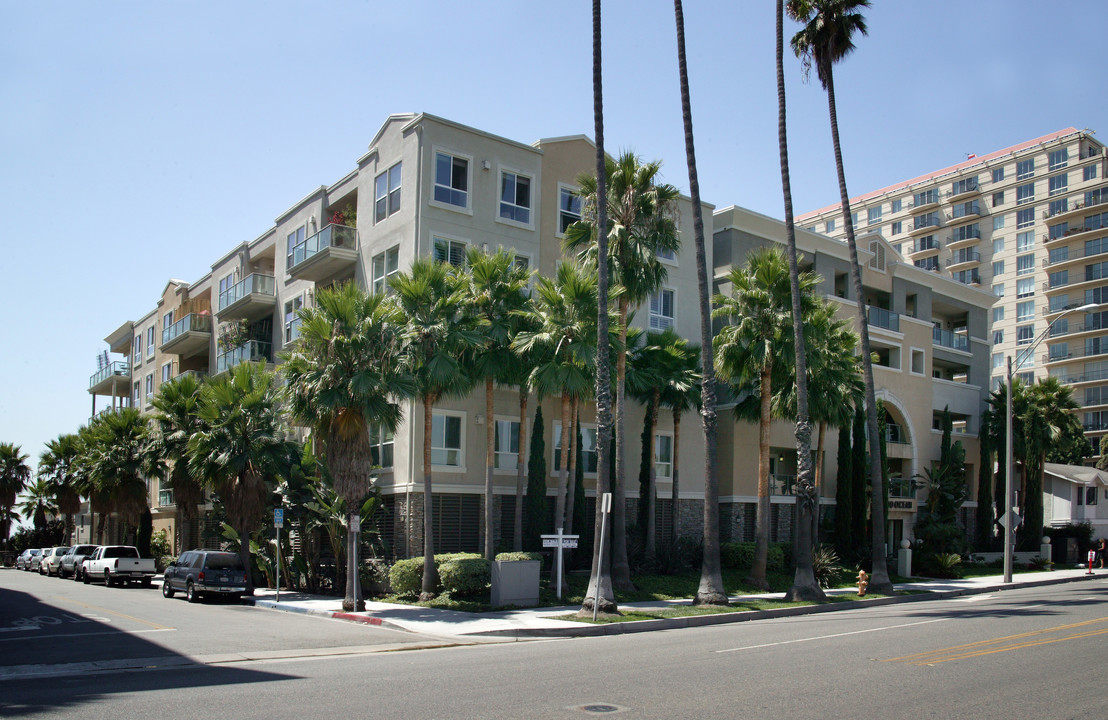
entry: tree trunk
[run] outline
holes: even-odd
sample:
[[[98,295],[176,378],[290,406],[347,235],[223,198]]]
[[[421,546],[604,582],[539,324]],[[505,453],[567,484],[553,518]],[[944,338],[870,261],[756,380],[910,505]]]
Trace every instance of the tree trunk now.
[[[823,69],[827,93],[833,145],[841,199],[842,211],[851,262],[851,272],[855,294],[866,399],[866,424],[869,431],[871,496],[872,554],[872,569],[869,585],[871,593],[892,595],[893,589],[887,570],[885,540],[885,512],[881,501],[883,483],[879,444],[880,440],[878,425],[870,339],[864,293],[842,157],[838,126],[832,67],[829,62],[825,62]]]
[[[522,537],[524,490],[526,479],[527,417],[528,393],[525,387],[521,386],[519,398],[519,441],[517,459],[517,476],[516,497],[514,515],[513,550],[520,553],[523,549],[523,542]]]
[[[254,594],[253,571],[253,566],[250,549],[250,538],[248,525],[244,522],[240,522],[238,529],[240,546],[239,551],[239,557],[245,569],[245,584],[246,588],[245,595],[250,596]]]
[[[429,394],[425,394],[423,399],[424,413],[423,463],[424,477],[424,564],[420,600],[425,601],[434,598],[438,584],[438,575],[434,560],[433,524],[432,511],[432,474],[431,455],[432,409],[435,398]]]
[[[760,409],[758,465],[757,500],[755,526],[755,548],[752,566],[747,582],[758,590],[768,590],[767,569],[771,506],[769,474],[769,434],[771,419],[771,389],[772,361],[767,358],[760,375]]]
[[[495,552],[493,477],[495,450],[494,387],[493,378],[486,378],[485,388],[486,424],[486,441],[487,445],[486,458],[485,498],[484,508],[485,524],[484,551],[485,559],[491,562],[494,558]]]
[[[578,457],[579,415],[579,398],[573,397],[571,405],[571,443],[567,474],[567,496],[565,522],[565,534],[573,534],[573,518],[575,502],[575,484],[577,463],[580,461]]]
[[[695,156],[695,149],[685,47],[682,0],[674,0],[683,124],[690,192],[694,223],[694,237],[700,314],[702,375],[702,398],[701,419],[705,443],[704,472],[704,492],[703,553],[701,577],[694,604],[729,605],[722,579],[720,556],[719,494],[716,466],[717,438],[717,418],[714,363],[712,348],[711,291],[706,256],[702,207]]]
[[[656,434],[652,428],[647,449],[649,463],[648,468],[647,497],[643,499],[646,504],[645,550],[649,558],[653,558],[656,553],[656,467],[653,461],[653,439]],[[656,426],[660,397],[660,389],[655,388],[653,398],[649,412],[651,425]]]
[[[630,592],[636,589],[631,579],[627,551],[626,512],[626,448],[625,444],[626,376],[626,353],[627,321],[629,309],[628,302],[625,296],[621,296],[618,301],[619,315],[619,331],[620,349],[617,356],[616,408],[614,421],[615,437],[615,476],[612,480],[613,493],[612,506],[612,581],[616,590]]]
[[[819,529],[821,518],[821,506],[824,451],[825,433],[827,424],[821,421],[818,425],[817,440],[817,448],[815,454],[814,481],[815,507],[812,516],[812,547],[819,545]]]
[[[671,481],[671,520],[673,543],[675,547],[679,536],[679,513],[678,509],[679,493],[680,425],[681,413],[680,409],[673,409],[673,440]]]
[[[565,520],[568,468],[570,449],[570,441],[569,437],[571,420],[571,402],[568,394],[563,394],[561,401],[561,417],[560,440],[558,486],[557,490],[553,532],[565,526]]]

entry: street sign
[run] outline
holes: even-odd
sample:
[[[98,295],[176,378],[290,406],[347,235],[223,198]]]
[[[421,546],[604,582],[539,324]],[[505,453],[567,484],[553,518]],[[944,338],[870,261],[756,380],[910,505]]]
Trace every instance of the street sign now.
[[[561,540],[561,547],[564,548],[574,549],[578,547],[578,536],[563,536]],[[543,547],[549,547],[554,548],[559,547],[558,537],[543,537]]]
[[[1008,523],[1011,522],[1013,529],[1018,527],[1023,522],[1022,517],[1013,511],[1010,511],[997,520],[1001,526],[1007,529],[1008,527]]]
[[[277,529],[283,527],[284,509],[282,508],[276,508],[274,511],[274,524]]]
[[[563,528],[558,526],[556,534],[546,535],[540,535],[544,547],[548,547],[557,548],[556,555],[556,565],[557,583],[556,596],[560,601],[563,582],[563,550],[576,548],[578,543],[579,535],[567,535],[563,533]]]

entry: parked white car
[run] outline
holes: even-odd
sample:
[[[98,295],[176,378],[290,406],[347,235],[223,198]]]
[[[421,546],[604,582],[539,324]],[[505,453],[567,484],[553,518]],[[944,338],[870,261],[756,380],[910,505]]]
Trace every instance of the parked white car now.
[[[85,584],[95,581],[103,581],[106,586],[131,582],[139,582],[145,587],[150,587],[155,573],[155,560],[152,558],[142,559],[136,547],[130,546],[102,546],[84,561],[82,579]]]
[[[62,557],[70,549],[67,545],[60,547],[56,547],[45,550],[39,569],[40,574],[49,576],[54,575],[58,575],[61,564]]]

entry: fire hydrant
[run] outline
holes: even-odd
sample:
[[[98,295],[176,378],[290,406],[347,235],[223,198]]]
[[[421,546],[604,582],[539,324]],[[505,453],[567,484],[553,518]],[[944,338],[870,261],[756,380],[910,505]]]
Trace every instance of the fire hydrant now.
[[[865,596],[868,588],[868,575],[864,570],[860,570],[857,577],[858,592],[858,596]]]

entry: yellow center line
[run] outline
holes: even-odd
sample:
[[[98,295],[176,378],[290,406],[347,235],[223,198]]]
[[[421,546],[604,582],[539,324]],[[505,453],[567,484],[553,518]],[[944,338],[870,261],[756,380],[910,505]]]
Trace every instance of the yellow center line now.
[[[171,630],[175,628],[159,624],[154,622],[90,604],[59,595],[59,599],[65,601],[87,608],[137,622],[141,624],[147,625],[153,628],[163,630]]]
[[[1108,633],[1108,629],[1091,631],[1059,638],[1047,638],[1021,642],[1015,642],[1045,635],[1088,626],[1094,624],[1108,622],[1108,618],[1101,618],[1039,630],[970,643],[932,651],[881,660],[885,662],[902,662],[918,665],[934,664],[951,660],[1002,652],[1056,642],[1064,640],[1077,639]]]

